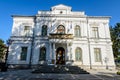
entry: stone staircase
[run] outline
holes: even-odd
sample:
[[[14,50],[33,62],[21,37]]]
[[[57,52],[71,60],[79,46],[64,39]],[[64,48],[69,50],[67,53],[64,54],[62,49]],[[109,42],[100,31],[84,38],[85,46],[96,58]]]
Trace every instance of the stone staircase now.
[[[33,69],[32,73],[53,73],[66,74],[90,74],[88,72],[84,70],[79,67],[75,66],[71,66],[61,65],[42,65],[38,66],[34,71]]]

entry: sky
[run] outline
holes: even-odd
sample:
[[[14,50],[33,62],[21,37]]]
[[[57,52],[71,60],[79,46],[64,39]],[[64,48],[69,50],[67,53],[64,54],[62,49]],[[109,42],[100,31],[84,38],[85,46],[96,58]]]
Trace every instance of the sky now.
[[[72,8],[72,11],[85,11],[85,14],[89,16],[111,16],[110,22],[110,26],[114,26],[116,23],[120,22],[120,0],[0,0],[0,39],[4,40],[5,42],[10,38],[12,30],[13,21],[11,15],[36,15],[39,9],[40,10],[50,10],[51,7],[59,4],[63,4],[69,6],[73,7]]]

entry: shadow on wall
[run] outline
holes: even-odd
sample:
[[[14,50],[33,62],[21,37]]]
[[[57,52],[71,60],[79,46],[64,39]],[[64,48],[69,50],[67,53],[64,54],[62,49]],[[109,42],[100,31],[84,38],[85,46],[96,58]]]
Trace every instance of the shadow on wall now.
[[[53,18],[54,15],[50,13],[49,15],[47,12],[41,12],[41,14],[38,14],[38,15],[35,21],[36,23],[34,26],[34,28],[31,27],[32,33],[34,33],[34,36],[31,34],[27,36],[24,35],[24,26],[28,26],[26,25],[30,23],[29,21],[28,23],[23,21],[23,23],[19,22],[21,23],[18,22],[18,26],[12,25],[15,26],[12,30],[13,32],[11,38],[13,41],[14,42],[10,45],[14,45],[15,46],[11,46],[11,54],[9,55],[9,59],[11,59],[15,61],[18,60],[18,59],[20,56],[19,52],[20,53],[21,53],[19,47],[20,49],[19,44],[24,44],[22,45],[27,44],[31,44],[34,40],[32,40],[36,38],[34,37],[38,37],[39,38],[35,39],[41,41],[42,40],[44,41],[45,39],[48,40],[48,38],[43,38],[49,36],[49,33],[56,33],[57,31],[57,27],[62,24],[64,23],[60,18],[58,21],[57,17],[55,17]],[[43,25],[47,25],[47,35],[43,37],[44,36],[41,36],[42,27]],[[32,23],[31,26],[33,26]],[[59,41],[58,39],[57,41]]]

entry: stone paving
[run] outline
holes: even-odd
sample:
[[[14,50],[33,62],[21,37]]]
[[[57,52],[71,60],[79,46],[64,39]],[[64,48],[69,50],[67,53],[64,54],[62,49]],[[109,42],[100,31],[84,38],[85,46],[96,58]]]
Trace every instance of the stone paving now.
[[[6,72],[0,72],[0,80],[120,80],[120,76],[119,76],[115,74],[117,72],[115,71],[103,71],[91,70],[87,70],[91,73],[89,74],[47,74],[43,73],[35,74],[31,73],[32,71],[32,69],[24,70],[17,70],[11,69],[13,70],[9,70]]]
[[[120,80],[120,75],[118,75],[116,74],[117,70],[90,70],[87,72],[91,72],[90,73],[99,77],[103,79],[104,80]]]

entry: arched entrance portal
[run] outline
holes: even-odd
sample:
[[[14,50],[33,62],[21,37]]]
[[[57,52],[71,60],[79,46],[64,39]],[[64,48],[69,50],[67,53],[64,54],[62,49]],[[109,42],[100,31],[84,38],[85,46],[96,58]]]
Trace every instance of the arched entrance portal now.
[[[56,56],[56,64],[64,65],[65,63],[65,51],[63,47],[59,47],[58,49],[57,47]]]

